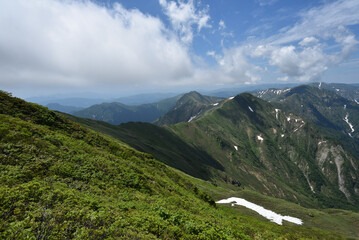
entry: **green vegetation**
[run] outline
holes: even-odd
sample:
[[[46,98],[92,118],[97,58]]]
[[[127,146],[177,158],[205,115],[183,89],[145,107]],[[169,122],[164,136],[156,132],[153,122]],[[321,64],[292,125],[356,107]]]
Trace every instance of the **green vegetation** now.
[[[154,159],[151,155],[139,152],[115,140],[84,128],[61,115],[35,104],[29,104],[22,100],[10,97],[7,93],[0,91],[0,239],[103,239],[232,239],[297,239],[301,238],[320,239],[336,239],[340,236],[298,226],[288,226],[284,227],[245,216],[223,206],[216,207],[212,198],[178,173]]]

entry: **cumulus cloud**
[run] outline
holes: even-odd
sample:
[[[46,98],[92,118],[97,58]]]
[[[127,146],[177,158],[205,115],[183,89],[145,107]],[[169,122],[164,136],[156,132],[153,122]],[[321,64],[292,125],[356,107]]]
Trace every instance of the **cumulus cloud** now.
[[[359,2],[356,0],[341,0],[313,8],[300,14],[300,20],[292,27],[290,27],[280,33],[263,40],[261,45],[253,49],[252,54],[253,57],[262,57],[268,60],[270,65],[278,67],[285,76],[280,78],[280,80],[291,80],[307,81],[318,80],[322,74],[330,67],[339,63],[348,58],[358,44],[354,34],[349,31],[347,27],[359,23]],[[325,42],[329,39],[333,39],[337,44],[338,51],[326,51],[326,46]]]
[[[250,47],[236,47],[238,48],[225,49],[222,56],[216,56],[217,61],[219,65],[221,72],[225,75],[229,77],[229,80],[226,82],[237,83],[254,83],[260,80],[259,72],[261,72],[261,68],[250,63],[247,56],[249,55]]]
[[[200,32],[202,28],[207,27],[211,27],[208,22],[210,17],[207,13],[209,8],[201,10],[197,10],[194,5],[193,0],[188,0],[187,2],[180,0],[177,2],[173,1],[159,0],[159,2],[163,9],[165,13],[169,18],[173,28],[178,32],[183,43],[188,44],[192,43],[193,37],[193,26],[197,25],[197,32]]]
[[[226,28],[226,26],[223,20],[220,20],[219,23],[219,30],[222,30]]]
[[[73,85],[84,86],[94,84],[142,84],[148,82],[160,84],[179,81],[179,79],[192,75],[194,70],[187,49],[172,32],[168,30],[158,18],[146,15],[137,10],[127,10],[117,3],[110,9],[99,6],[89,1],[31,0],[13,0],[9,1],[1,1],[0,16],[0,29],[4,32],[0,36],[0,82],[3,86],[27,83],[42,85]],[[206,25],[202,20],[198,20],[199,29]]]
[[[261,56],[269,59],[269,64],[273,66],[277,66],[282,73],[286,74],[286,76],[280,78],[281,81],[290,79],[300,81],[307,81],[318,80],[323,72],[329,68],[327,67],[336,63],[336,57],[325,54],[319,45],[310,46],[299,49],[292,45],[288,46],[279,47],[277,46],[258,46],[253,52],[253,56]],[[306,43],[306,38],[302,40]]]

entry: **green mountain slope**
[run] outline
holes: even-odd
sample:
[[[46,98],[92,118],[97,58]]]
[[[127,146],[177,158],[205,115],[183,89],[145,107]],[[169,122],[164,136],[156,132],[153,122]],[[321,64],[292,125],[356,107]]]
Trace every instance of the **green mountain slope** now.
[[[336,139],[340,142],[359,159],[359,134],[357,130],[359,126],[359,105],[355,102],[350,100],[350,98],[355,97],[355,86],[350,90],[350,85],[340,84],[333,84],[315,83],[310,86],[308,85],[304,85],[290,89],[278,90],[279,89],[253,93],[259,97],[271,101],[271,103],[277,107],[286,111],[295,113],[315,124],[322,132],[331,137]],[[332,87],[336,87],[335,91],[333,91]]]
[[[206,96],[200,94],[197,92],[193,91],[183,95],[177,102],[175,106],[167,113],[154,122],[154,124],[162,126],[167,125],[173,124],[181,122],[190,122],[195,119],[200,117],[202,115],[208,110],[213,108],[219,105],[224,99],[222,98]]]
[[[312,204],[317,201],[325,206],[350,207],[351,203],[358,202],[358,171],[359,161],[338,143],[329,139],[300,117],[276,109],[270,104],[254,97],[249,94],[242,94],[226,102],[219,108],[194,122],[188,123],[183,123],[171,126],[172,130],[185,141],[204,150],[223,165],[226,173],[220,177],[224,179],[232,178],[237,180],[245,186],[270,195],[305,204]]]
[[[177,101],[181,96],[181,95],[163,100],[154,103],[135,106],[129,106],[118,102],[97,104],[90,107],[73,113],[73,115],[80,117],[91,119],[104,121],[113,124],[118,124],[126,122],[152,122],[170,110],[175,105]]]
[[[359,104],[359,87],[351,84],[334,83],[330,83],[319,82],[310,84],[311,86],[316,87],[320,89],[323,89],[328,90],[334,92],[339,95],[351,101],[353,101]]]
[[[169,168],[153,159],[150,155],[136,151],[115,140],[86,129],[45,108],[10,96],[4,92],[0,92],[0,227],[0,238],[5,239],[103,239],[221,239],[250,239],[257,238],[266,239],[283,238],[292,239],[308,237],[312,238],[333,239],[337,236],[306,228],[294,226],[283,227],[244,216],[224,207],[216,208],[212,199],[193,184]]]
[[[70,119],[96,131],[106,134],[125,142],[132,147],[140,151],[151,153],[155,158],[168,165],[191,175],[205,180],[209,180],[211,176],[211,172],[209,171],[209,167],[223,171],[223,167],[207,153],[188,144],[167,129],[148,123],[126,123],[119,125],[112,125],[104,122],[87,119],[78,118],[70,115],[65,115]]]
[[[209,110],[202,116],[192,121],[171,125],[163,129],[147,124],[125,124],[115,128],[107,125],[107,130],[93,122],[92,127],[127,142],[133,147],[149,152],[168,164],[184,171],[194,176],[201,177],[200,172],[210,172],[210,179],[217,184],[230,183],[235,186],[239,186],[252,189],[271,196],[282,198],[307,206],[316,207],[329,207],[354,208],[359,199],[358,171],[359,161],[337,141],[322,133],[303,118],[274,107],[270,104],[248,94],[241,94],[231,100],[229,99]],[[196,149],[210,156],[210,162],[203,161],[199,158],[195,158],[184,155],[179,159],[180,152],[187,152],[178,147],[184,143],[189,151]],[[201,168],[187,169],[188,163],[199,164]],[[214,167],[213,162],[221,165],[223,169]],[[168,151],[172,152],[171,158],[166,158]],[[197,169],[197,173],[192,172]]]

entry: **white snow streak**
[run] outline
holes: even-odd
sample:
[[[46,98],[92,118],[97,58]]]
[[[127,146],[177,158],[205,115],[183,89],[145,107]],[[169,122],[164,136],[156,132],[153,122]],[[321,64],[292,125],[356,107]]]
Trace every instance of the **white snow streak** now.
[[[238,205],[243,206],[250,209],[255,211],[266,218],[275,223],[282,225],[282,221],[284,220],[297,224],[302,225],[302,222],[303,223],[301,219],[289,216],[283,216],[274,212],[270,210],[268,210],[259,205],[250,202],[242,198],[232,197],[231,198],[225,199],[216,202],[219,203],[232,203],[231,207],[235,204]]]
[[[234,97],[234,96],[227,99],[232,100]]]
[[[355,99],[354,101],[358,104],[359,104],[359,102]]]
[[[281,134],[282,139],[285,135],[283,134]]]
[[[278,119],[278,113],[280,109],[275,109],[276,115],[276,119]]]
[[[220,103],[215,103],[213,104],[212,105],[212,106],[216,106]]]
[[[344,105],[344,109],[346,109],[346,105]]]
[[[252,108],[249,106],[248,107],[251,112],[254,112]]]
[[[258,134],[257,138],[259,141],[263,141],[264,139],[259,135]]]
[[[187,121],[190,122],[198,116],[197,115],[190,117],[191,118]]]
[[[355,130],[353,126],[349,121],[348,116],[349,118],[349,114],[347,113],[345,118],[343,120],[348,124],[351,129],[351,133],[353,133]]]
[[[235,150],[238,151],[238,146],[234,146]]]
[[[318,87],[320,90],[322,83],[322,82],[320,82]]]

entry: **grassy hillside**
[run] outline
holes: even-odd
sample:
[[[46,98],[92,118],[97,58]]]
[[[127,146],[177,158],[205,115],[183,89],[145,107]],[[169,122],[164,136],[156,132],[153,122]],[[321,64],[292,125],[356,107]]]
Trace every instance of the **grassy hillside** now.
[[[220,164],[209,155],[201,149],[195,148],[187,143],[167,129],[148,123],[126,123],[119,125],[112,125],[104,122],[87,119],[78,118],[67,114],[66,117],[91,129],[111,136],[125,142],[132,147],[140,151],[151,153],[156,159],[170,166],[180,170],[195,177],[207,180],[211,179],[211,173],[210,168],[214,168],[222,171],[225,169]]]
[[[319,231],[296,226],[283,227],[242,215],[223,207],[217,208],[211,198],[179,174],[157,161],[147,154],[139,152],[119,142],[84,128],[45,108],[10,96],[4,92],[0,93],[0,239],[103,239],[157,239],[267,239],[284,238],[288,239],[309,238],[333,239],[339,237]]]

